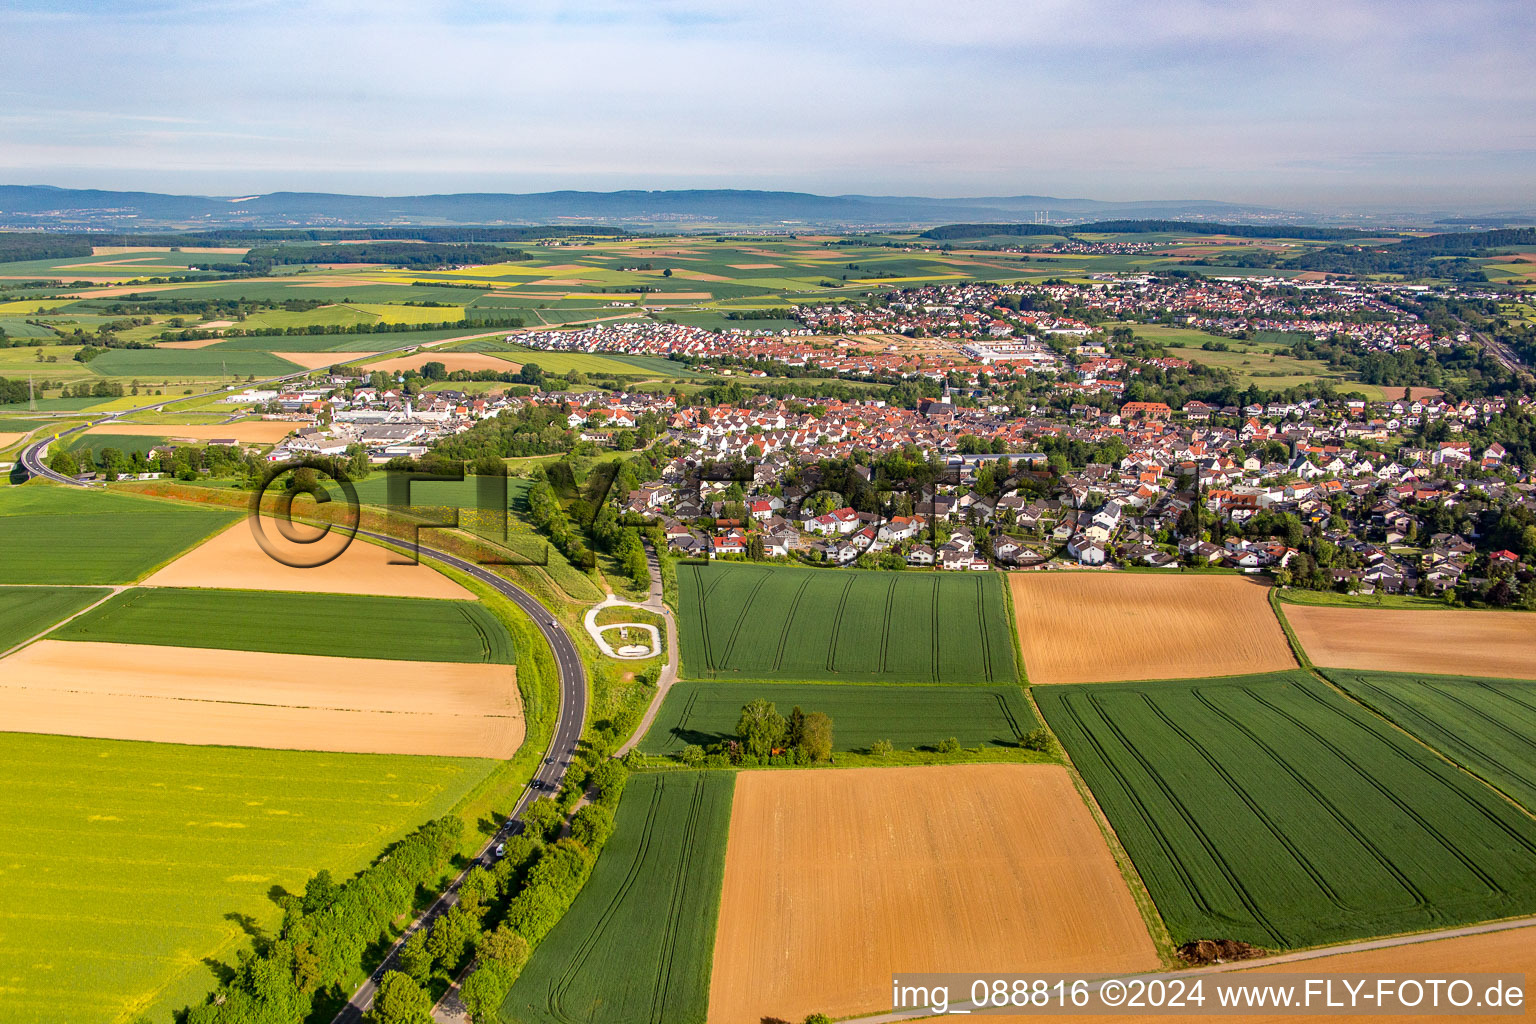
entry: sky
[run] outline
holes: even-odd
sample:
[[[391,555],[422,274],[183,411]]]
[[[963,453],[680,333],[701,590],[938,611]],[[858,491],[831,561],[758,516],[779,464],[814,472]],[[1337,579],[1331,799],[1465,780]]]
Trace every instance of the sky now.
[[[1154,0],[827,0],[760,3],[444,0],[7,0],[0,10],[0,183],[232,195],[288,190],[377,194],[639,188],[759,188],[817,192],[941,196],[1033,194],[1113,200],[1212,199],[1295,208],[1529,209],[1536,204],[1536,6],[1532,0]]]

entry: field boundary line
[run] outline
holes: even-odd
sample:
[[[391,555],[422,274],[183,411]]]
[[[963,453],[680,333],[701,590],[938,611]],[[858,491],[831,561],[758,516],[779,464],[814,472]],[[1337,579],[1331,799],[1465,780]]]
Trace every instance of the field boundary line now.
[[[1394,792],[1371,775],[1367,774],[1348,752],[1341,749],[1338,753],[1339,760],[1344,761],[1385,798],[1393,803],[1421,827],[1445,848],[1445,852],[1458,860],[1487,886],[1497,892],[1506,892],[1487,875],[1483,868],[1467,858],[1459,845],[1451,840],[1428,821]],[[1528,854],[1536,855],[1536,844],[1521,835],[1516,835],[1504,821],[1499,821],[1487,812],[1489,810],[1463,792],[1455,792],[1447,779],[1430,771],[1430,762],[1420,761],[1413,758],[1396,743],[1386,743],[1399,760],[1406,761],[1432,780],[1441,788],[1451,792],[1464,803],[1476,810],[1478,814],[1520,846],[1524,846]],[[1321,708],[1326,709],[1357,729],[1370,729],[1366,724],[1345,714],[1338,708],[1332,708],[1314,692],[1310,692],[1303,688],[1304,694]],[[1481,788],[1501,797],[1503,796],[1492,789],[1476,776],[1464,771],[1453,761],[1441,756],[1442,763],[1452,767],[1458,775],[1464,775]],[[1399,734],[1411,736],[1380,716],[1372,714],[1373,719],[1388,726],[1387,735]],[[1270,705],[1274,712],[1295,722],[1296,728],[1307,728],[1303,724],[1283,709]],[[1259,703],[1268,703],[1261,699]]]
[[[1050,733],[1060,753],[1061,761],[1080,797],[1088,808],[1129,890],[1162,962],[1166,967],[1174,963],[1174,945],[1166,924],[1142,877],[1109,819],[1077,767],[1065,745],[1056,734],[1034,697],[1032,689],[1025,687],[1023,691],[1041,725]]]
[[[1271,587],[1267,596],[1270,606],[1286,637],[1293,656],[1301,667],[1309,671],[1316,671],[1315,667],[1281,607],[1280,593],[1281,587]]]
[[[45,638],[75,619],[86,614],[130,588],[130,585],[113,585],[106,587],[109,592],[96,601],[63,619],[53,623],[40,632],[0,652],[0,659],[7,657]],[[95,587],[82,587],[77,589],[98,589]]]

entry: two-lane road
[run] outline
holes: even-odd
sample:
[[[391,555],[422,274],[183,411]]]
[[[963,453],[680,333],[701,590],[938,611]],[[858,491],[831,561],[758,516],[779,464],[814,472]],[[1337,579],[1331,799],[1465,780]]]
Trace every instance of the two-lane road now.
[[[477,864],[490,863],[493,847],[520,831],[522,814],[535,797],[557,792],[576,753],[583,728],[587,697],[586,673],[575,645],[553,614],[527,592],[478,565],[421,544],[421,556],[434,559],[495,589],[529,615],[552,649],[559,677],[560,702],[554,732],[544,760],[500,829],[488,839],[475,860],[459,874],[415,923],[403,933],[384,959],[333,1020],[333,1024],[358,1024],[372,1001],[383,973],[396,967],[398,955],[406,939],[453,906],[465,876]],[[360,535],[397,544],[399,539],[359,530]]]

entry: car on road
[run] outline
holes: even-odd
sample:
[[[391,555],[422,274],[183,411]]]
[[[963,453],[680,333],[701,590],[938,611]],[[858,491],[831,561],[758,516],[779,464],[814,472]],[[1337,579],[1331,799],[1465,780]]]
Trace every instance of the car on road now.
[[[495,858],[500,859],[506,855],[506,850],[505,843],[498,843],[494,849],[494,854]]]

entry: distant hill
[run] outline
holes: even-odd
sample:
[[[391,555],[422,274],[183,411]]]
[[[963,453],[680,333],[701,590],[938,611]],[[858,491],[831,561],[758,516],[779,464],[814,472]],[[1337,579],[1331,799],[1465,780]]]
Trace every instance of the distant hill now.
[[[0,187],[0,228],[107,231],[196,230],[206,232],[234,228],[317,228],[350,226],[590,224],[650,228],[843,228],[862,229],[925,227],[961,221],[1019,222],[1041,220],[1064,225],[1092,220],[1157,218],[1202,221],[1300,223],[1307,218],[1268,208],[1199,200],[1119,203],[1028,195],[946,199],[894,196],[840,195],[728,189],[606,192],[564,191],[521,194],[475,193],[389,197],[287,192],[237,197],[188,196],[14,185]]]

